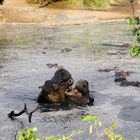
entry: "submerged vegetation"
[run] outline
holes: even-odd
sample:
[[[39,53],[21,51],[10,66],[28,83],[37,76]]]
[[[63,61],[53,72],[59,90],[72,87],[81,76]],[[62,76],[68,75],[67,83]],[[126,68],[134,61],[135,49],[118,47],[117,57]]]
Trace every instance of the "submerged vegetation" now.
[[[85,116],[82,120],[83,122],[87,122],[88,121],[92,122],[92,123],[89,128],[89,134],[93,134],[96,135],[96,139],[99,140],[103,139],[104,138],[108,139],[109,140],[125,140],[125,138],[121,135],[114,132],[116,128],[117,129],[118,128],[117,124],[113,123],[107,127],[105,128],[103,128],[103,127],[102,124],[101,120],[96,116],[92,116],[89,115]],[[40,137],[36,136],[35,132],[37,131],[37,128],[29,128],[24,130],[23,129],[20,133],[19,138],[18,140],[73,140],[74,136],[77,136],[84,132],[80,130],[77,133],[74,129],[71,134],[67,136],[56,136],[44,137]],[[102,128],[104,129],[103,130],[103,132],[101,132],[100,133],[99,128]]]
[[[127,2],[127,0],[27,0],[27,2],[31,3],[35,3],[43,6],[47,6],[53,8],[65,8],[80,9],[106,9],[111,8],[111,4],[116,3],[114,4],[122,2]]]

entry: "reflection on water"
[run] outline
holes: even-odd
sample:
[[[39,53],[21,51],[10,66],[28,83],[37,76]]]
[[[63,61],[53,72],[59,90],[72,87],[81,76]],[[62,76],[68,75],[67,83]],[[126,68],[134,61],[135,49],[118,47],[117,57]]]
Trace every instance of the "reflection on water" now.
[[[118,46],[125,43],[131,43],[133,39],[129,26],[122,22],[109,22],[107,23],[100,23],[92,25],[80,25],[48,27],[44,24],[2,24],[0,26],[0,113],[1,111],[0,120],[0,124],[1,128],[0,135],[2,139],[8,139],[13,135],[15,128],[20,126],[19,122],[22,122],[26,126],[31,127],[35,126],[39,128],[41,134],[45,135],[58,134],[62,134],[70,132],[73,128],[77,129],[81,128],[88,129],[88,123],[87,125],[81,122],[82,116],[87,114],[99,116],[105,120],[105,124],[109,123],[111,119],[120,123],[122,131],[129,140],[134,136],[140,136],[140,131],[133,131],[133,129],[127,129],[128,123],[124,121],[128,118],[122,119],[120,109],[123,104],[112,104],[113,101],[120,100],[121,98],[130,96],[135,99],[140,100],[139,89],[130,87],[125,87],[127,88],[117,86],[114,82],[114,72],[104,73],[97,72],[100,68],[112,68],[117,66],[122,70],[129,70],[134,72],[130,78],[130,80],[138,81],[140,76],[140,58],[131,58],[129,55],[129,49],[127,48],[123,49]],[[40,111],[34,114],[32,124],[28,124],[26,115],[19,117],[16,122],[12,122],[5,116],[12,110],[20,111],[25,102],[31,111],[33,109],[37,106],[36,99],[40,91],[39,86],[43,85],[46,80],[51,78],[56,70],[56,68],[49,69],[46,64],[55,63],[62,66],[70,71],[75,81],[81,79],[85,79],[89,81],[91,94],[95,97],[95,105],[91,107],[74,107],[70,110],[63,110],[60,107],[59,111],[51,110],[51,112],[46,112],[40,113]],[[109,52],[114,52],[117,51],[123,51],[128,54],[121,56],[110,56],[106,54]],[[72,51],[68,53],[62,53],[61,50],[65,48],[71,48]],[[132,123],[133,127],[140,128],[136,124]],[[86,134],[81,137],[83,138],[87,138]],[[7,135],[3,135],[3,131],[7,133]],[[48,106],[44,109],[50,109]]]

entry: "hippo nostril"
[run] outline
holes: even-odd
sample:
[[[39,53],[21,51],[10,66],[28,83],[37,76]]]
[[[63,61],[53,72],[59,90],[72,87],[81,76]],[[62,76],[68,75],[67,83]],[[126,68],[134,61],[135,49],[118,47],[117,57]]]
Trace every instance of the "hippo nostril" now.
[[[89,100],[89,102],[90,100],[89,105],[93,105],[94,103],[94,98],[90,97]]]

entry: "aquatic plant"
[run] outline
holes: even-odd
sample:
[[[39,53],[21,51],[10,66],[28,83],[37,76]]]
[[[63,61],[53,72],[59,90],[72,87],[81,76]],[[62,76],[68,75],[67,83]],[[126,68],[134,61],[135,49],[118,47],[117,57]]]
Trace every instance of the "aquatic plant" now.
[[[35,127],[33,128],[29,128],[25,129],[20,132],[20,135],[18,140],[44,140],[44,137],[40,137],[39,139],[38,135],[37,137],[35,133],[38,129]],[[73,137],[76,135],[80,134],[81,132],[80,130],[77,134],[75,130],[73,130],[71,134],[67,136],[62,135],[64,136],[54,136],[56,135],[50,136],[45,138],[45,140],[72,140],[72,136]]]
[[[96,116],[92,116],[88,115],[86,116],[81,120],[84,122],[85,122],[89,121],[93,123],[94,124],[90,125],[89,130],[89,134],[96,134],[98,140],[100,140],[104,138],[107,138],[109,140],[126,140],[123,136],[114,132],[116,128],[117,129],[118,128],[117,124],[113,123],[107,127],[105,129],[102,125],[102,121]],[[44,137],[40,138],[38,136],[37,137],[35,133],[37,130],[37,128],[27,128],[29,129],[22,130],[20,133],[19,139],[17,140],[44,140]],[[55,136],[55,135],[48,137],[45,138],[45,140],[73,140],[74,137],[79,135],[80,134],[84,132],[80,130],[78,132],[74,130],[73,130],[71,134],[67,136],[64,135],[60,136]],[[103,130],[103,132],[98,131],[100,126],[102,128],[103,128]]]
[[[107,138],[109,140],[125,140],[125,138],[121,135],[114,132],[114,130],[118,128],[118,127],[116,123],[113,123],[107,127],[103,129],[103,132],[99,132],[99,129],[97,128],[102,127],[102,121],[96,116],[92,116],[88,115],[84,117],[83,120],[85,122],[90,121],[94,123],[91,125],[90,124],[89,130],[89,134],[96,133],[97,139],[100,140],[100,139]]]
[[[35,133],[37,130],[37,128],[35,127],[33,128],[29,128],[21,131],[20,134],[19,139],[17,140],[42,140],[40,138],[35,135]]]

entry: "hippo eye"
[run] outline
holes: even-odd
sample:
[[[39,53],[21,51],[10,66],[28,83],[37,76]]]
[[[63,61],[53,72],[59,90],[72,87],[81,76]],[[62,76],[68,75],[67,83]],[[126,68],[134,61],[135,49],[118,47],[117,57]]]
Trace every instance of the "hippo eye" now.
[[[69,84],[72,84],[74,82],[72,81],[74,80],[70,79],[68,80]]]

